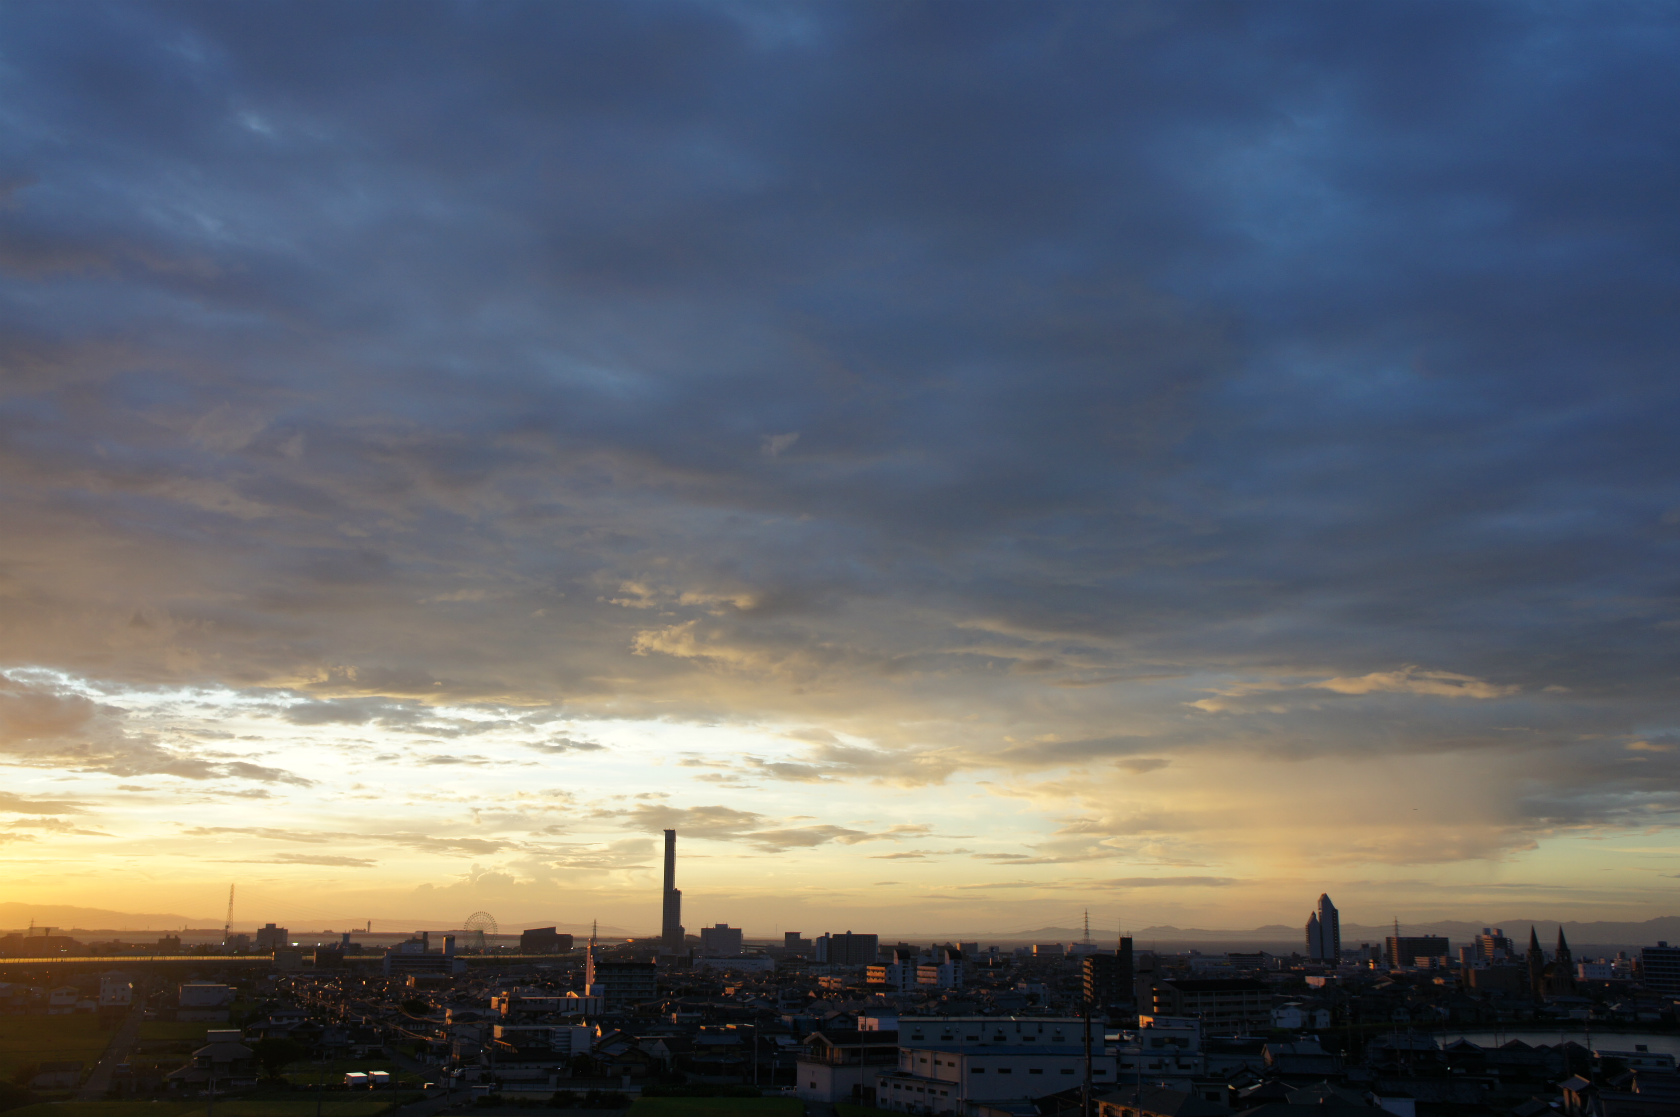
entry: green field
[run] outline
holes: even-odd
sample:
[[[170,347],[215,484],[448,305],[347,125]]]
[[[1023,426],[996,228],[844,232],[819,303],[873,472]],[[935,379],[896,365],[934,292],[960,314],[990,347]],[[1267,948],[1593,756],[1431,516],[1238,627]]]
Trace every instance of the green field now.
[[[18,1069],[29,1064],[56,1061],[79,1060],[90,1069],[109,1042],[112,1033],[99,1027],[97,1019],[90,1014],[49,1017],[20,1016],[0,1017],[0,1080],[11,1081]]]
[[[44,1103],[7,1111],[6,1117],[207,1117],[205,1098],[188,1100],[164,1100],[154,1101],[138,1099],[112,1101]],[[300,1095],[274,1098],[219,1098],[215,1105],[215,1117],[315,1117],[315,1098]],[[386,1093],[373,1097],[329,1093],[323,1098],[322,1117],[376,1117],[413,1095]]]
[[[299,1095],[289,1097],[217,1100],[214,1117],[315,1117],[316,1098]],[[410,1097],[386,1092],[371,1096],[328,1092],[322,1100],[322,1117],[376,1117]],[[181,1111],[178,1117],[206,1117],[206,1108],[202,1099],[197,1099],[192,1108]]]
[[[802,1117],[805,1103],[795,1098],[711,1098],[655,1097],[637,1099],[628,1111],[630,1117]]]
[[[42,1103],[7,1111],[7,1117],[177,1117],[186,1110],[189,1104],[175,1100],[159,1101],[134,1100],[116,1101]]]

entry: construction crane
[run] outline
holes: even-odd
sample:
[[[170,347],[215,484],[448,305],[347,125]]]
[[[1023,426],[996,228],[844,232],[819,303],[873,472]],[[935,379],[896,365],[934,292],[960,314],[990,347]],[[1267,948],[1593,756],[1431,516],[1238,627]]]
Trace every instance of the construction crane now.
[[[226,918],[224,928],[224,944],[231,940],[231,923],[234,905],[235,885],[230,884],[228,904]]]

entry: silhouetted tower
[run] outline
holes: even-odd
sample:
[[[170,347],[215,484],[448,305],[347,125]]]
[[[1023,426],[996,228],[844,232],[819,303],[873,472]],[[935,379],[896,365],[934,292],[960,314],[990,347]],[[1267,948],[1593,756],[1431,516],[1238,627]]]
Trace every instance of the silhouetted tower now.
[[[1132,1004],[1135,1000],[1135,962],[1132,936],[1120,936],[1117,952],[1117,978],[1122,994],[1121,1004]]]
[[[684,929],[681,923],[681,893],[675,886],[676,854],[676,830],[665,829],[665,845],[662,931],[661,938],[663,950],[669,954],[679,954],[684,945]]]
[[[1547,984],[1550,992],[1561,995],[1572,995],[1575,991],[1574,965],[1571,952],[1560,923],[1554,960],[1550,968],[1550,978]]]
[[[1539,997],[1545,993],[1545,961],[1535,928],[1531,924],[1531,934],[1527,957],[1527,965],[1530,987],[1534,996]]]

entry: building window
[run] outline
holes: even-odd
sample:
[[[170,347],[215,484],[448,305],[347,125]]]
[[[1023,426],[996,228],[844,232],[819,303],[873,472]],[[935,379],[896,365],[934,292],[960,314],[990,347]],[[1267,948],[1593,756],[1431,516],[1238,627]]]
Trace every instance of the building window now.
[[[1042,1068],[1029,1068],[1029,1074],[1038,1075],[1042,1075],[1044,1072]]]
[[[997,1073],[1002,1074],[1012,1074],[1012,1068],[1003,1067],[997,1069]]]
[[[985,1073],[985,1067],[970,1067],[970,1074],[976,1074]]]
[[[1070,1068],[1064,1068],[1059,1072],[1064,1075],[1071,1075],[1075,1072]]]

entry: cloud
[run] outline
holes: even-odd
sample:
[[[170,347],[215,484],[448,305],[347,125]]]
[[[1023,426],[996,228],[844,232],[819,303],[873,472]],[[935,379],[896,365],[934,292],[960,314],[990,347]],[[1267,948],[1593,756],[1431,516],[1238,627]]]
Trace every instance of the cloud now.
[[[218,863],[248,863],[290,865],[307,865],[329,867],[369,868],[377,866],[378,862],[367,859],[338,855],[323,855],[280,853],[270,857],[239,859],[218,859]]]
[[[0,811],[17,814],[44,815],[79,814],[86,810],[87,804],[72,800],[28,799],[9,792],[0,792]]]
[[[1464,675],[1438,671],[1421,671],[1413,666],[1394,671],[1373,673],[1353,678],[1336,677],[1310,685],[1345,695],[1363,695],[1375,693],[1402,693],[1440,697],[1487,699],[1502,698],[1516,693],[1521,689],[1517,684],[1498,685]]]
[[[524,746],[544,753],[556,754],[570,752],[579,752],[602,751],[607,747],[593,741],[580,741],[565,737],[557,737],[548,741],[538,742],[527,742]]]
[[[1449,795],[1464,817],[1418,821],[1419,844],[1462,854],[1669,811],[1680,777],[1660,743],[1680,720],[1674,697],[1675,381],[1670,182],[1676,174],[1676,14],[1660,7],[1444,5],[1214,8],[1191,1],[1136,19],[1105,5],[940,6],[520,5],[474,8],[8,5],[0,9],[11,142],[0,157],[0,669],[0,763],[69,779],[63,796],[103,806],[112,776],[261,797],[266,825],[368,807],[338,783],[363,742],[467,794],[491,772],[466,758],[599,753],[567,770],[590,801],[639,747],[554,737],[548,722],[758,732],[709,774],[741,817],[696,816],[721,841],[830,849],[878,832],[842,800],[857,788],[1010,798],[1001,840],[1063,860],[1101,853],[1041,832],[1082,796],[1110,801],[1086,844],[1194,826],[1200,856],[1276,834],[1280,858],[1330,846],[1288,827],[1304,773],[1354,820],[1387,812],[1393,766],[1477,772],[1478,795]],[[290,734],[251,749],[177,735],[160,709],[225,689],[244,703],[196,716]],[[410,765],[403,738],[481,738],[487,744]],[[1053,769],[1085,772],[1084,788],[1031,791]],[[835,817],[785,822],[815,800]],[[1147,774],[1153,805],[1124,798]]]
[[[120,776],[165,775],[191,780],[234,779],[308,787],[314,782],[287,770],[230,758],[225,754],[166,747],[152,734],[131,729],[128,711],[114,705],[98,703],[70,688],[66,682],[41,672],[0,673],[0,761],[29,766],[107,773]]]
[[[1128,877],[1108,879],[1097,883],[1098,887],[1124,890],[1162,888],[1219,888],[1237,885],[1243,882],[1233,878],[1206,876],[1172,876],[1168,877]]]
[[[565,847],[562,851],[551,854],[550,866],[556,869],[592,872],[607,872],[642,867],[651,863],[656,853],[655,843],[649,839],[633,838],[598,845]]]
[[[877,833],[829,824],[787,827],[765,825],[770,820],[754,812],[742,811],[722,805],[680,808],[659,804],[644,804],[624,813],[629,827],[652,831],[676,828],[681,836],[710,840],[746,842],[766,852],[778,852],[798,848],[812,848],[830,843],[849,845],[896,838],[906,831],[895,829]]]
[[[347,831],[297,831],[259,827],[191,827],[183,830],[187,835],[208,837],[222,835],[255,837],[271,841],[283,841],[310,844],[333,844],[347,842],[369,845],[380,844],[430,853],[475,856],[483,856],[515,848],[515,843],[507,840],[441,835],[432,835],[400,831],[373,833],[362,833]]]
[[[1116,767],[1136,775],[1141,775],[1167,767],[1171,764],[1171,759],[1138,757],[1121,759],[1114,762]]]
[[[765,457],[772,458],[778,457],[800,439],[798,431],[781,434],[761,436],[761,451]]]

